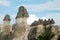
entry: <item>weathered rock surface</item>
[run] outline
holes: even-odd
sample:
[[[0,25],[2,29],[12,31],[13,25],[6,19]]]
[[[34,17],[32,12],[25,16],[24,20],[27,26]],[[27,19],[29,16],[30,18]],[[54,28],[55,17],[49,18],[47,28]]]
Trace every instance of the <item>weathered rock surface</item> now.
[[[9,21],[10,21],[10,16],[7,14],[4,18],[3,20],[6,21],[4,20]]]
[[[28,40],[36,40],[37,28],[38,27],[35,27],[31,29],[28,35]]]
[[[18,13],[16,17],[17,18],[29,17],[27,10],[22,6],[20,6]]]

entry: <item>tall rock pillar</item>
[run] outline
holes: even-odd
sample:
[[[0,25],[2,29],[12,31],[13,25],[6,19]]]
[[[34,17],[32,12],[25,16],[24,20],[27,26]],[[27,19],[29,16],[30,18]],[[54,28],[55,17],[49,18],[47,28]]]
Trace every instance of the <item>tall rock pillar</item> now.
[[[20,6],[19,9],[18,13],[16,17],[16,23],[14,27],[13,25],[14,32],[14,36],[17,36],[13,39],[16,40],[26,40],[25,36],[26,34],[25,35],[27,23],[27,19],[29,16],[26,9],[22,6]]]
[[[3,25],[5,26],[10,25],[10,16],[8,15],[6,15],[3,20],[4,21]]]
[[[2,36],[10,35],[10,16],[8,15],[6,15],[3,20],[4,21],[3,25],[3,29]]]

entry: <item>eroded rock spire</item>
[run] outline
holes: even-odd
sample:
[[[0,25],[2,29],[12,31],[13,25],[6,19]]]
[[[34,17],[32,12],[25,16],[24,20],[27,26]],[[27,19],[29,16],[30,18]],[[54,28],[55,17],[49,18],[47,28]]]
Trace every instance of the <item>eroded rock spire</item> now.
[[[27,17],[25,18],[29,17],[27,10],[23,7],[25,6],[20,6],[19,9],[18,13],[16,17],[16,18],[20,18]]]
[[[3,20],[4,21],[10,21],[10,17],[7,13]]]
[[[38,25],[41,24],[43,24],[43,19],[39,19],[38,21]]]

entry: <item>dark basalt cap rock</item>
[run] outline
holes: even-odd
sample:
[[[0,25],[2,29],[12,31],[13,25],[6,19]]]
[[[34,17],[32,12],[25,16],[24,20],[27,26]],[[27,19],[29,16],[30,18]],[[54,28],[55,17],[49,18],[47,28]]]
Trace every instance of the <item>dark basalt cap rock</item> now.
[[[47,25],[48,23],[49,22],[45,19],[43,23],[43,25]]]
[[[48,19],[48,24],[55,24],[55,21],[52,19]]]
[[[39,19],[38,21],[38,25],[41,24],[43,24],[43,19]]]
[[[51,24],[55,24],[55,22],[52,18],[51,20]]]
[[[50,17],[47,22],[49,23],[47,24],[51,24],[51,22]]]
[[[29,17],[27,10],[23,7],[25,6],[20,6],[19,9],[18,13],[16,17],[16,18],[20,18],[27,17],[25,18]]]
[[[39,26],[40,22],[41,19],[38,20],[38,24]]]
[[[3,21],[10,21],[10,16],[8,14],[4,17]]]
[[[38,25],[37,21],[34,21],[31,25],[31,26],[35,26]]]

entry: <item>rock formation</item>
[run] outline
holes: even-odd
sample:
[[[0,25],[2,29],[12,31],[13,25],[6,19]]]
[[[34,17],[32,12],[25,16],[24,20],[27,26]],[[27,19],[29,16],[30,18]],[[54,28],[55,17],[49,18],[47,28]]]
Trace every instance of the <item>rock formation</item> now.
[[[41,24],[43,24],[43,19],[39,19],[38,21],[38,25]]]
[[[3,32],[2,30],[0,37],[1,35],[1,40],[12,40],[12,37],[10,29],[11,25],[10,27],[10,16],[8,15],[6,15],[3,20],[4,21],[3,28]]]
[[[28,40],[36,40],[37,31],[37,27],[35,27],[31,29],[28,35]]]
[[[27,18],[29,17],[29,15],[26,9],[25,8],[24,6],[20,6],[17,15],[15,19],[16,19],[16,23],[14,23],[12,26],[10,23],[11,20],[9,15],[7,15],[4,17],[4,19],[3,19],[4,22],[3,21],[2,28],[0,28],[0,31],[1,31],[1,29],[3,29],[2,32],[0,32],[0,40],[36,40],[36,37],[43,33],[43,32],[49,32],[50,30],[56,34],[55,37],[52,39],[55,40],[56,39],[57,40],[58,39],[58,35],[57,35],[58,33],[57,27],[55,27],[56,25],[55,25],[55,21],[53,19],[51,19],[50,18],[48,20],[39,19],[38,21],[35,21],[31,25],[27,25]],[[11,31],[10,29],[12,29]],[[51,27],[51,26],[53,26]],[[11,27],[13,27],[11,28]],[[53,28],[51,29],[51,28]],[[54,25],[53,25],[54,24]],[[1,27],[1,26],[0,26]],[[49,27],[50,26],[50,27]]]
[[[20,18],[27,17],[25,18],[29,17],[27,10],[22,6],[20,6],[19,9],[18,13],[16,17],[16,18]]]
[[[16,24],[13,25],[14,37],[14,39],[12,40],[26,40],[27,38],[27,36],[25,35],[27,24],[27,19],[29,16],[26,9],[25,9],[22,5],[19,9],[18,13],[16,17]],[[26,38],[25,39],[25,37],[26,37]]]
[[[10,16],[8,14],[4,17],[3,21],[6,21],[4,20],[9,21],[10,21]]]
[[[31,26],[35,26],[38,25],[37,21],[34,21],[31,25]]]
[[[55,24],[54,20],[52,18],[51,20],[51,24]]]

